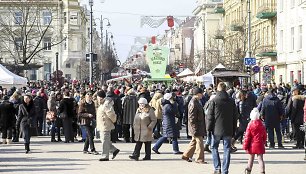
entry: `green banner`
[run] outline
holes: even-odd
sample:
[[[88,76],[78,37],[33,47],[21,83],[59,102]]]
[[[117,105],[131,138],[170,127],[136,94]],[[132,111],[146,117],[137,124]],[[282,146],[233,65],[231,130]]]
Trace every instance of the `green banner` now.
[[[149,46],[147,49],[146,58],[147,56],[147,62],[148,62],[152,78],[165,78],[166,68],[168,63],[169,51],[170,53],[169,48],[165,47],[153,46]]]

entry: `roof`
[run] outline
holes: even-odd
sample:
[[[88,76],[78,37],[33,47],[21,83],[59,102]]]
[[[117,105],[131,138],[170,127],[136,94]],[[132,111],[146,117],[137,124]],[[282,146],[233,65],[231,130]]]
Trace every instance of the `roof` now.
[[[212,74],[214,77],[249,77],[249,74],[242,72],[241,72],[234,70],[223,70],[221,71],[213,71]]]

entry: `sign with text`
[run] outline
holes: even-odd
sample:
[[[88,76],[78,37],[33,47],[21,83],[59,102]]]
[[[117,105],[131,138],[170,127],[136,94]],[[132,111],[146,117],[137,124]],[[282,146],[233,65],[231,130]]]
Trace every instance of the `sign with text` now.
[[[244,65],[256,65],[256,58],[244,58]]]
[[[165,47],[153,46],[149,46],[147,49],[147,60],[150,70],[152,79],[153,78],[163,78],[165,77],[166,69],[168,61],[169,54],[170,52],[169,48]]]

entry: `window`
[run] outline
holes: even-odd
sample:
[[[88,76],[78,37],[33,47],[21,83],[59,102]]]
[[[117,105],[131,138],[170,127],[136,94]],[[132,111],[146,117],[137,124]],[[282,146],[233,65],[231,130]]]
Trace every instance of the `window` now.
[[[302,82],[302,73],[300,69],[298,72],[298,82]]]
[[[290,71],[290,83],[293,84],[294,78],[294,71]]]
[[[279,6],[280,12],[282,12],[284,7],[284,0],[279,0]]]
[[[295,42],[294,33],[294,27],[292,27],[291,30],[291,47],[290,47],[292,52],[293,50],[294,52],[295,47],[294,42]]]
[[[43,11],[43,24],[45,25],[49,25],[51,22],[52,17],[52,13],[49,11]]]
[[[303,29],[301,24],[298,28],[299,32],[298,30],[299,34],[299,37],[298,50],[301,50],[303,46],[303,32],[302,28]]]
[[[78,25],[78,13],[76,12],[70,12],[70,24],[74,25]]]
[[[293,8],[294,8],[295,4],[295,0],[291,0],[290,3],[290,7]]]
[[[283,52],[283,44],[284,46],[283,39],[283,30],[280,30],[279,40],[278,44],[279,42],[279,48],[280,52]]]
[[[68,80],[72,79],[71,78],[71,74],[65,74],[65,78]]]
[[[66,63],[66,68],[71,68],[71,64],[70,63]]]
[[[43,39],[43,46],[44,50],[51,50],[52,45],[51,47],[52,44],[51,41],[51,37],[47,37]]]
[[[283,75],[280,75],[279,77],[280,83],[283,83]]]
[[[67,12],[64,12],[64,24],[68,23],[67,22]]]
[[[15,24],[21,24],[23,21],[23,17],[22,12],[15,12],[14,16],[15,14],[14,18],[15,16]]]
[[[21,51],[23,46],[23,42],[22,38],[15,38],[15,46],[17,51]]]

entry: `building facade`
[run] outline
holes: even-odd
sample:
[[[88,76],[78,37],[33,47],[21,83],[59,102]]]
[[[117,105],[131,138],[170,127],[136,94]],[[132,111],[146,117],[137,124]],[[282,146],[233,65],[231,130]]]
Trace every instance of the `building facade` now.
[[[24,1],[0,0],[0,12],[1,21],[0,25],[2,36],[8,36],[4,32],[10,25],[12,35],[9,37],[1,37],[2,43],[0,48],[3,64],[23,64],[27,63],[35,65],[35,68],[29,68],[24,71],[24,75],[30,80],[49,80],[56,70],[56,65],[63,72],[63,76],[67,79],[73,79],[77,78],[80,70],[80,62],[85,56],[89,39],[88,25],[89,14],[85,7],[80,6],[79,0],[38,0]],[[56,53],[58,53],[58,60],[56,60]],[[24,31],[19,33],[14,31]]]
[[[306,22],[305,18],[306,14],[306,1],[300,0],[278,0],[277,14],[278,18],[277,35],[277,46],[278,54],[276,68],[276,82],[281,82],[290,83],[292,84],[295,80],[302,83],[306,82],[305,75],[306,48],[306,42],[305,44],[306,36]]]

